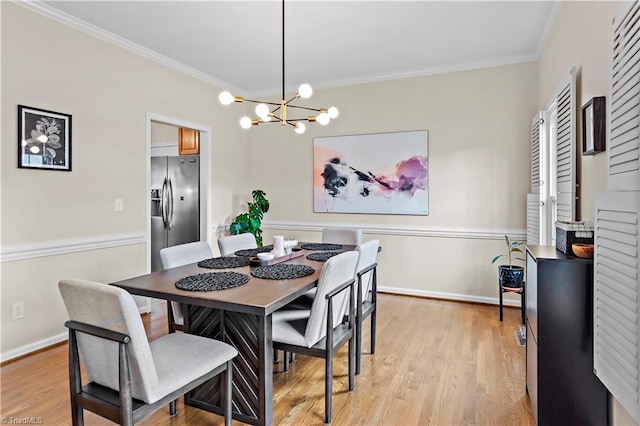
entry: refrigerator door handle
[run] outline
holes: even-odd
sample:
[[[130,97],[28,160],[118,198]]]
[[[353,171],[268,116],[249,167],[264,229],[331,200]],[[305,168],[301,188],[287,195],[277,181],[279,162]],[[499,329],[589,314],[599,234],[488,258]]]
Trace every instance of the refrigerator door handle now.
[[[168,206],[167,193],[167,180],[165,177],[162,185],[160,207],[164,228],[167,228],[167,210],[166,210]]]
[[[168,206],[169,204],[167,223],[168,221],[168,225],[167,227],[170,231],[171,227],[171,222],[173,218],[174,204],[173,193],[172,182],[170,178],[168,180],[168,195],[169,201]]]

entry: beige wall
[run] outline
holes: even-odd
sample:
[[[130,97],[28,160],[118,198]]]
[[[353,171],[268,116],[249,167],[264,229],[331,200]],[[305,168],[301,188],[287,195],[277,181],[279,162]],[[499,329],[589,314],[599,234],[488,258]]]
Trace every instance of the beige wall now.
[[[503,250],[503,231],[524,234],[526,194],[529,188],[529,120],[536,110],[537,88],[537,63],[525,63],[514,65],[352,86],[318,91],[305,103],[311,106],[337,105],[341,115],[328,126],[310,125],[302,136],[273,125],[251,129],[249,157],[249,179],[251,188],[264,189],[272,207],[266,218],[265,243],[275,232],[299,239],[319,239],[319,229],[328,224],[349,225],[366,229],[365,239],[380,238],[383,248],[379,261],[380,286],[423,295],[495,302],[498,296],[495,266],[490,264],[493,255]],[[312,196],[312,137],[412,130],[429,130],[429,216],[413,216],[313,213]],[[441,232],[444,237],[433,237],[434,232]],[[490,236],[478,236],[482,231]]]
[[[578,2],[563,3],[540,59],[539,84],[540,88],[538,100],[540,109],[544,108],[556,93],[557,85],[573,66],[580,67],[577,95],[579,123],[581,122],[581,107],[590,99],[597,96],[605,96],[610,99],[611,42],[612,38],[611,21],[619,6],[616,2]],[[593,221],[595,193],[606,190],[607,153],[601,153],[594,156],[583,156],[579,153],[578,162],[581,166],[581,199],[580,203],[581,219]],[[578,131],[578,152],[582,153],[581,123]],[[609,136],[607,128],[607,146]]]
[[[212,225],[224,224],[233,210],[233,201],[247,192],[247,136],[235,124],[237,112],[222,108],[217,101],[218,88],[30,11],[14,3],[0,2],[2,13],[2,117],[1,179],[2,193],[1,244],[3,254],[46,248],[58,249],[68,244],[89,243],[103,240],[105,236],[139,236],[134,243],[119,247],[3,262],[1,275],[2,331],[1,350],[3,354],[63,332],[66,315],[56,289],[57,281],[63,277],[85,278],[109,282],[145,272],[146,246],[144,242],[146,227],[146,116],[148,112],[210,127],[212,132],[211,162]],[[73,115],[73,172],[20,169],[16,168],[17,146],[17,104],[67,113]],[[25,302],[25,319],[11,322],[11,304],[19,301]],[[124,212],[114,212],[115,198],[124,198]]]
[[[578,105],[583,105],[591,98],[597,96],[607,96],[607,110],[610,106],[612,32],[612,20],[621,5],[616,2],[563,2],[563,3],[539,62],[539,107],[543,108],[553,96],[556,83],[574,66],[581,67],[581,77],[578,83]],[[581,156],[582,166],[581,174],[582,186],[582,197],[581,201],[582,219],[593,220],[595,194],[606,190],[607,168],[608,161],[606,152],[595,156]],[[636,425],[633,420],[614,398],[612,398],[613,414],[613,425]],[[579,134],[578,140],[581,152],[581,138]],[[607,128],[607,146],[609,134]]]

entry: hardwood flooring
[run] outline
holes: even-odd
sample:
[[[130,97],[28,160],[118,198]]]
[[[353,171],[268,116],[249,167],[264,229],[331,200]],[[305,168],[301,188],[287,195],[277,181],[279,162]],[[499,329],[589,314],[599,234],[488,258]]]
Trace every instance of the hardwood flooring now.
[[[357,378],[354,392],[347,392],[347,357],[345,348],[337,356],[334,369],[333,425],[535,425],[525,390],[525,349],[516,345],[514,333],[521,319],[519,309],[505,309],[504,323],[498,320],[498,307],[380,294],[376,355],[369,355],[369,320],[364,327],[362,373]],[[27,417],[41,419],[44,425],[69,425],[70,417],[66,343],[2,365],[0,414],[2,423],[17,423]],[[323,423],[324,397],[324,360],[298,355],[288,372],[284,374],[282,362],[274,366],[274,425],[310,425]],[[222,417],[183,405],[180,398],[177,416],[170,418],[168,408],[159,410],[139,424],[145,425],[223,425]],[[151,339],[167,333],[165,303],[154,300],[152,314],[143,316],[146,329]],[[85,424],[90,425],[105,425],[111,422],[85,411]]]

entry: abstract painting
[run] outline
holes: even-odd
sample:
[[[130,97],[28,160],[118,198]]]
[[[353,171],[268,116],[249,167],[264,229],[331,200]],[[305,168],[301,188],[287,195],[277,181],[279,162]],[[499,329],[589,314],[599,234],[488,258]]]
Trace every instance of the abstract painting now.
[[[428,215],[428,132],[424,130],[389,133],[314,138],[313,148],[314,156],[313,184],[314,196],[314,212]]]

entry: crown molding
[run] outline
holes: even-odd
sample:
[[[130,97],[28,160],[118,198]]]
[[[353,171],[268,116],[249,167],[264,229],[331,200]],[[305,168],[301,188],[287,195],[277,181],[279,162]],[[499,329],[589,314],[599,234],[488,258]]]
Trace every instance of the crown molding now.
[[[553,2],[551,9],[547,17],[546,23],[541,35],[538,41],[535,52],[536,60],[539,60],[546,45],[552,29],[556,22],[560,10],[562,6],[562,2],[561,1],[557,2]]]
[[[528,55],[507,57],[496,60],[488,61],[482,61],[454,64],[448,66],[420,69],[412,71],[391,73],[374,75],[368,75],[350,79],[333,80],[324,82],[312,83],[314,90],[338,88],[348,86],[403,79],[458,72],[471,71],[483,69],[537,61],[540,55],[534,54]],[[273,90],[265,89],[257,91],[253,91],[246,94],[247,97],[258,97],[277,96],[281,88],[274,88]],[[285,92],[295,92],[296,88],[292,87],[286,87]]]
[[[243,90],[219,79],[169,58],[159,53],[123,38],[64,12],[38,0],[9,0],[12,2],[27,9],[83,32],[89,35],[110,43],[134,53],[152,60],[163,65],[190,76],[219,88],[224,88],[236,93],[243,94]]]

